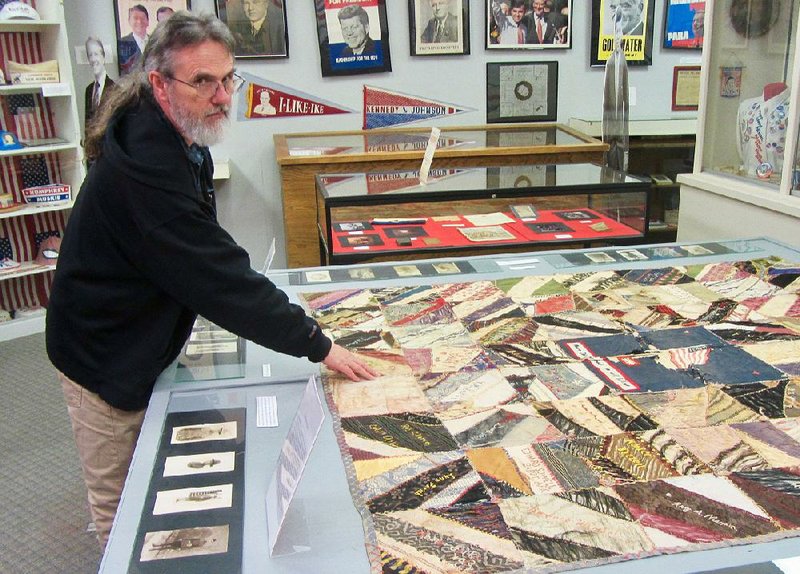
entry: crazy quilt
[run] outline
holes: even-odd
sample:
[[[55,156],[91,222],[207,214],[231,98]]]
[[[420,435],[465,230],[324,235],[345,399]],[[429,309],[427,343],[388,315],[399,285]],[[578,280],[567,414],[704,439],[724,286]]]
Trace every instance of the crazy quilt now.
[[[800,265],[775,257],[683,266],[523,277],[432,285],[366,288],[300,295],[308,309],[332,339],[359,355],[383,375],[373,381],[354,383],[330,371],[322,376],[355,503],[363,513],[373,571],[418,573],[557,571],[671,552],[679,552],[800,535],[800,298]]]

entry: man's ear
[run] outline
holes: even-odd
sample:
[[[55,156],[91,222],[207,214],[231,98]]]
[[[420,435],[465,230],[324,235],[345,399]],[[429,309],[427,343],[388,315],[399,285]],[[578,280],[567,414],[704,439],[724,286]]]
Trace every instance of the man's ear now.
[[[158,104],[164,109],[168,108],[167,81],[158,71],[150,71],[148,74],[148,80],[151,85],[153,92],[153,94]]]

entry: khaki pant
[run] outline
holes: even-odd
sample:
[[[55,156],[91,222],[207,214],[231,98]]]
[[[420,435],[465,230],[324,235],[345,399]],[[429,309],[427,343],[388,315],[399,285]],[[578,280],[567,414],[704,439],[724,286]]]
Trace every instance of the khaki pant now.
[[[130,412],[111,407],[96,394],[87,390],[59,372],[59,378],[65,398],[88,492],[88,500],[92,517],[97,529],[97,535],[102,547],[106,545],[146,410]]]

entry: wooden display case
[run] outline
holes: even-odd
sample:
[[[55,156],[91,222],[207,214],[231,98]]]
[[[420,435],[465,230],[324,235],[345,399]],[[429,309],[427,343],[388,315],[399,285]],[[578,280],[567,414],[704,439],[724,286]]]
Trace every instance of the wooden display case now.
[[[419,169],[430,133],[430,128],[278,134],[274,136],[277,162],[280,168],[287,261],[288,268],[317,265],[321,256],[318,237],[313,223],[316,219],[315,174],[326,174]],[[490,126],[455,127],[442,129],[432,168],[437,169],[533,164],[601,162],[608,145],[561,124],[511,125],[498,124]]]
[[[651,185],[648,181],[591,164],[563,164],[441,169],[430,171],[426,184],[421,182],[419,171],[402,171],[341,174],[322,174],[317,176],[317,218],[322,264],[348,264],[357,262],[463,256],[472,254],[547,249],[557,246],[578,246],[641,243],[646,233]]]

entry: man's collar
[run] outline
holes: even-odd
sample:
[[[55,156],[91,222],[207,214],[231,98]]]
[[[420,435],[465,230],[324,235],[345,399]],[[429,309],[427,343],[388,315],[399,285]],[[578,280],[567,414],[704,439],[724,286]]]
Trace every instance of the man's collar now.
[[[251,22],[251,28],[254,33],[255,33],[259,32],[262,28],[267,18],[266,14],[264,17],[257,21],[255,23]]]

